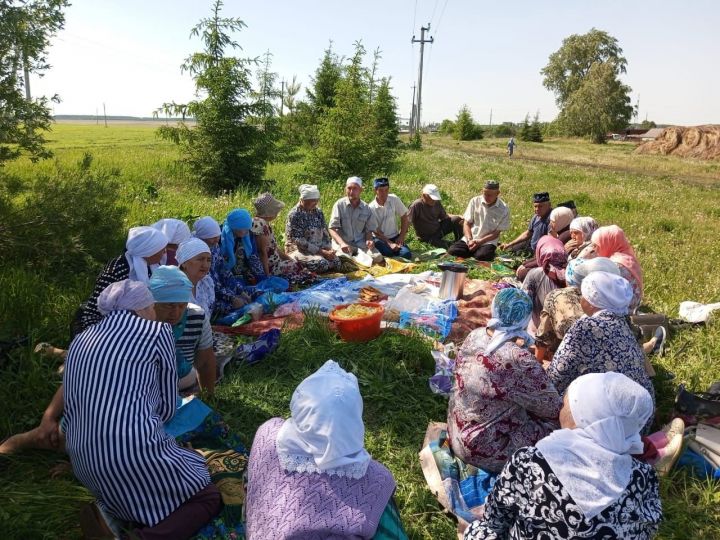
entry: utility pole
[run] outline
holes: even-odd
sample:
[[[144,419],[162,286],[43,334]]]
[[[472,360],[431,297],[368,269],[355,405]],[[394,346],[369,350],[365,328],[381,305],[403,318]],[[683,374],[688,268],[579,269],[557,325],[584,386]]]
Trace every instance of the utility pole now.
[[[416,87],[417,86],[413,85],[413,90],[412,105],[410,118],[409,129],[409,133],[411,137],[412,137],[414,133],[415,111],[415,95]]]
[[[491,107],[490,112],[490,120],[489,125],[490,123],[490,128],[492,128],[492,119],[493,111]]]
[[[417,108],[415,120],[416,120],[416,129],[419,134],[421,125],[421,104],[422,82],[423,61],[424,45],[426,43],[434,43],[434,38],[430,37],[427,41],[425,38],[425,32],[430,30],[430,23],[428,23],[427,27],[421,27],[421,36],[420,40],[416,40],[414,35],[410,43],[420,43],[420,61],[419,65],[418,88]]]
[[[30,77],[27,55],[23,54],[23,61],[24,79],[24,83],[26,99],[29,103],[31,100]]]
[[[106,110],[105,103],[103,103],[104,121],[104,125],[106,129],[107,127],[107,121]]]

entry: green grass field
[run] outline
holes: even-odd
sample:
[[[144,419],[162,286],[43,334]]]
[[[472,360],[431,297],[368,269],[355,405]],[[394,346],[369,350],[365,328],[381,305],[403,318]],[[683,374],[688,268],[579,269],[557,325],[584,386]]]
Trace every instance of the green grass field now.
[[[504,139],[461,143],[438,136],[425,138],[423,151],[403,153],[391,178],[392,188],[407,204],[417,197],[423,184],[431,182],[440,185],[448,211],[462,213],[469,198],[479,192],[486,177],[497,178],[512,213],[511,239],[525,227],[531,213],[530,194],[549,190],[555,202],[574,198],[582,215],[591,215],[603,224],[615,223],[624,228],[635,247],[645,272],[645,306],[674,317],[681,301],[717,302],[720,298],[720,203],[720,164],[666,157],[636,156],[628,144],[595,146],[572,139],[523,144],[513,160],[504,156]],[[425,486],[417,456],[428,420],[445,420],[446,399],[431,394],[426,383],[433,370],[428,343],[389,332],[371,343],[350,345],[339,341],[321,320],[312,319],[303,329],[285,334],[279,350],[256,367],[236,366],[218,388],[213,404],[250,445],[255,429],[270,416],[288,416],[290,394],[300,380],[331,357],[358,375],[365,403],[367,450],[391,469],[398,483],[397,498],[410,538],[454,538],[454,526]],[[119,203],[128,209],[125,226],[150,223],[162,217],[189,218],[209,214],[220,220],[230,208],[248,205],[254,193],[244,192],[212,198],[202,194],[175,162],[178,156],[175,146],[155,138],[153,126],[131,125],[58,124],[48,138],[58,163],[71,166],[89,151],[94,157],[92,168],[118,171],[123,187]],[[0,535],[4,538],[80,538],[76,511],[90,496],[69,474],[53,479],[49,471],[64,456],[47,452],[31,452],[0,460]],[[60,266],[43,273],[4,264],[0,268],[0,338],[28,335],[31,343],[47,341],[66,346],[70,316],[91,289],[95,274],[73,275]],[[61,378],[55,374],[56,365],[33,354],[31,344],[0,358],[1,387],[0,438],[35,426]],[[657,360],[659,420],[666,421],[678,382],[700,391],[720,377],[720,324],[676,332],[671,338],[665,358]],[[720,538],[720,492],[715,485],[677,472],[662,481],[664,516],[660,539]],[[301,162],[270,164],[267,186],[289,206],[277,220],[276,233],[282,233],[286,213],[298,197],[294,176],[302,167]],[[52,160],[34,165],[22,160],[7,165],[6,172],[20,182],[26,181],[56,166]],[[345,184],[318,179],[323,196],[320,204],[327,214]],[[123,237],[106,239],[120,253]],[[675,374],[675,380],[667,380],[667,371]]]

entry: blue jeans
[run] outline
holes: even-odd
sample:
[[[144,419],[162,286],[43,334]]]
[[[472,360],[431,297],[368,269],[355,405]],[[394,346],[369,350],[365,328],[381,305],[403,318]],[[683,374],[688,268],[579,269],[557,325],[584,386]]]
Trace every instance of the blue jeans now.
[[[412,254],[410,250],[407,245],[403,244],[398,251],[393,251],[386,242],[378,238],[375,238],[374,241],[375,248],[385,257],[401,257],[412,261]],[[390,239],[390,240],[397,243],[398,236]]]

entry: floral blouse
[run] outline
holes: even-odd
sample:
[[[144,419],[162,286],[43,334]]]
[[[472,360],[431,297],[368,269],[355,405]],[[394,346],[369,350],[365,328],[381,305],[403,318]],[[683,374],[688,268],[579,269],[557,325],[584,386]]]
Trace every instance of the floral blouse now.
[[[535,337],[537,344],[546,348],[552,353],[556,351],[561,341],[571,326],[584,315],[580,302],[581,295],[578,287],[567,287],[551,291],[546,297]]]
[[[562,399],[540,364],[529,351],[512,342],[506,342],[490,355],[483,354],[491,339],[485,328],[479,328],[470,333],[460,349],[455,368],[455,382],[450,398],[448,412],[448,433],[453,452],[465,462],[491,472],[499,472],[515,450],[524,446],[532,445],[558,427],[557,420],[562,403]]]
[[[214,314],[218,316],[222,316],[234,310],[233,299],[244,292],[245,288],[243,280],[234,275],[232,271],[225,269],[225,260],[220,250],[219,244],[211,248],[212,260],[210,274],[215,287],[215,295]]]
[[[498,540],[502,539],[525,540],[564,540],[568,539],[599,540],[623,539],[650,540],[657,532],[662,516],[662,510],[657,475],[650,465],[634,460],[630,481],[625,491],[618,500],[591,519],[586,518],[554,473],[540,451],[532,446],[517,451],[501,472],[487,500],[483,519],[473,522],[465,532],[464,540]]]
[[[626,318],[603,310],[589,317],[582,317],[568,330],[554,355],[547,372],[558,391],[563,394],[572,381],[584,374],[591,373],[617,372],[625,375],[646,388],[655,403],[655,393],[653,385],[645,369],[645,356]],[[652,417],[645,428],[652,424]]]
[[[322,210],[318,208],[311,211],[304,210],[300,203],[289,212],[287,219],[285,236],[286,244],[286,251],[288,254],[294,251],[298,251],[305,255],[316,255],[322,249],[332,249],[331,242],[326,222]]]

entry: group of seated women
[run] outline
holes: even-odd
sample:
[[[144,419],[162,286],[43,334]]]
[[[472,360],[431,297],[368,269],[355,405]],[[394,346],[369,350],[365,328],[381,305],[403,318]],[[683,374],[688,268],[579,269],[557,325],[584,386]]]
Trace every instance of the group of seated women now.
[[[628,320],[642,299],[642,271],[623,231],[617,226],[599,227],[591,217],[574,218],[564,210],[551,218],[550,233],[536,244],[537,267],[528,272],[522,289],[507,286],[495,295],[489,324],[470,333],[459,350],[447,416],[449,441],[457,458],[499,476],[487,500],[484,518],[469,525],[465,538],[651,538],[661,518],[657,476],[643,456],[654,413],[654,389],[645,367],[645,355]],[[166,433],[165,426],[174,417],[180,394],[199,389],[212,394],[217,376],[211,317],[240,308],[251,299],[249,286],[272,274],[301,282],[313,273],[339,269],[338,259],[328,248],[330,241],[316,186],[302,185],[300,202],[289,213],[286,230],[287,253],[278,247],[271,224],[285,205],[266,192],[254,200],[256,218],[243,208],[230,211],[221,225],[210,216],[197,219],[192,229],[176,218],[130,229],[124,253],[108,263],[73,324],[73,339],[66,356],[64,379],[37,429],[12,437],[0,445],[0,454],[31,446],[67,450],[75,475],[96,497],[98,522],[123,522],[123,533],[138,538],[189,538],[221,511],[222,501],[202,457]],[[300,383],[290,401],[291,418],[267,420],[256,432],[249,458],[245,526],[248,538],[406,538],[393,496],[396,486],[391,471],[372,459],[364,447],[363,407],[357,379],[331,360]]]

